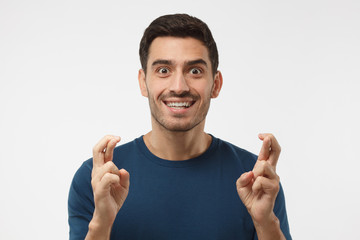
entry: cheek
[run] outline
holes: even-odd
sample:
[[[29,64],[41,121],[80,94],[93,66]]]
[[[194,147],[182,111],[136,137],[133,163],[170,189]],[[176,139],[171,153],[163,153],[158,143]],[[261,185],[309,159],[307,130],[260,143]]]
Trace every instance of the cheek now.
[[[158,99],[162,94],[165,90],[166,89],[163,85],[165,84],[158,82],[160,83],[151,83],[147,85],[147,89],[148,95],[155,99]]]
[[[198,83],[196,84],[195,84],[193,89],[197,91],[198,94],[204,98],[206,98],[211,97],[212,91],[212,85],[209,83]]]

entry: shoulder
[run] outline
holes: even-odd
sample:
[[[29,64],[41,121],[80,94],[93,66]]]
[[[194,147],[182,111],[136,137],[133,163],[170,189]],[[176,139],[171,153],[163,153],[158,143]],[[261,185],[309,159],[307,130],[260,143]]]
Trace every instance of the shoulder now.
[[[224,140],[220,139],[218,139],[219,150],[241,157],[251,158],[256,160],[258,156],[248,151],[233,144]]]
[[[90,178],[91,181],[91,173],[93,164],[92,159],[92,158],[89,159],[83,162],[81,166],[79,167],[74,176],[74,180],[77,182],[78,182],[82,180],[88,180]]]
[[[82,195],[82,198],[89,198],[92,193],[91,182],[92,162],[92,158],[83,162],[74,175],[74,176],[71,183],[69,201],[71,197],[76,195],[78,197],[75,197],[77,200],[79,195]]]
[[[217,154],[220,154],[225,161],[226,158],[226,162],[232,162],[232,163],[237,165],[241,165],[244,170],[251,170],[256,162],[258,156],[246,150],[227,141],[217,138],[214,137],[214,141],[217,141]]]
[[[114,150],[113,158],[113,162],[119,167],[123,167],[122,165],[129,161],[132,159],[137,158],[141,149],[141,146],[142,136],[140,137],[135,139],[131,141],[116,147]]]
[[[248,151],[231,143],[221,139],[218,139],[218,143],[219,151],[223,152],[231,156],[232,156],[243,159],[247,159],[251,161],[256,161],[257,157],[258,156]]]
[[[137,149],[142,137],[140,137],[131,141],[118,146],[114,148],[114,154],[115,156],[121,154],[119,155],[126,154],[133,151]]]

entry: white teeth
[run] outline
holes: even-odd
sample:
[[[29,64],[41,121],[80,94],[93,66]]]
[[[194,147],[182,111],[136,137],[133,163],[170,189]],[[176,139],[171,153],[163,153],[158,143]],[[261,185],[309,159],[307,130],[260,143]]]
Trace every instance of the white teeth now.
[[[189,102],[168,102],[167,105],[169,107],[179,108],[183,108],[186,107],[186,108],[191,106],[191,103]]]

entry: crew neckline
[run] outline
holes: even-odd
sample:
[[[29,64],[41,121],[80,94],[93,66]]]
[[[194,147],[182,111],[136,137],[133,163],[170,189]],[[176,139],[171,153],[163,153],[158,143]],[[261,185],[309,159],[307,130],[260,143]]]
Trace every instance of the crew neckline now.
[[[135,139],[135,142],[140,151],[145,157],[145,159],[162,166],[174,168],[178,168],[189,167],[195,165],[208,158],[216,148],[218,145],[219,139],[209,134],[212,137],[210,145],[206,151],[197,157],[186,160],[175,160],[177,161],[168,160],[158,157],[151,152],[147,147],[143,139],[144,135],[140,136],[139,138]]]

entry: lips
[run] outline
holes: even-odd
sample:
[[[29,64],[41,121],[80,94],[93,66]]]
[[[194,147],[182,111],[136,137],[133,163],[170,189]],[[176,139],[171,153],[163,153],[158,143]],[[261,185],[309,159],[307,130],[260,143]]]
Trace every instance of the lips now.
[[[185,109],[190,107],[196,102],[194,101],[164,101],[165,104],[169,107],[175,109]]]

